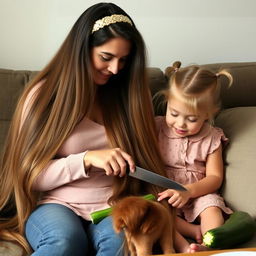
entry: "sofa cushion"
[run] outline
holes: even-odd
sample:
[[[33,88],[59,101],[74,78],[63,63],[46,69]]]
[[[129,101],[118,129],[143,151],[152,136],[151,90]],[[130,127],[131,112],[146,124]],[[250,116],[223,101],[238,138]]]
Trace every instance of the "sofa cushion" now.
[[[238,107],[224,110],[216,117],[216,126],[222,127],[226,135],[231,141],[224,152],[226,164],[224,187],[223,185],[222,193],[228,204],[233,210],[240,210],[248,212],[254,217],[256,217],[256,206],[255,202],[256,188],[255,183],[256,161],[256,152],[255,148],[256,142],[256,107]]]

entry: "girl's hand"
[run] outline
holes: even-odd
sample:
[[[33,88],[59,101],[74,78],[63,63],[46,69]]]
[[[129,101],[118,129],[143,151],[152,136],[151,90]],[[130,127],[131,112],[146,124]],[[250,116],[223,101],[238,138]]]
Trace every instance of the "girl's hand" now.
[[[126,171],[127,165],[127,163],[132,173],[133,172],[135,171],[135,164],[131,156],[119,148],[115,148],[113,149],[97,150],[93,151],[89,151],[85,154],[84,159],[85,168],[88,169],[92,166],[104,169],[106,173],[106,175],[111,175],[115,176],[119,175],[121,177],[125,175],[126,175]]]
[[[170,189],[168,189],[158,194],[159,196],[157,200],[160,201],[166,198],[170,198],[168,199],[168,203],[172,205],[172,206],[176,208],[180,208],[184,206],[188,201],[190,198],[190,193],[187,189],[187,191],[182,191]]]

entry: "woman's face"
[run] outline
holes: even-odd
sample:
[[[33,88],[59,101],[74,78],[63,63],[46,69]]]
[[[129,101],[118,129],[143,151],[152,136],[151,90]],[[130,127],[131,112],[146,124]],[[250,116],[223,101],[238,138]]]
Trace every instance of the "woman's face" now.
[[[98,46],[92,48],[91,58],[92,62],[93,72],[93,79],[95,84],[102,85],[107,83],[111,76],[116,74],[123,68],[125,64],[131,49],[131,44],[129,40],[119,37],[108,40],[105,44]]]

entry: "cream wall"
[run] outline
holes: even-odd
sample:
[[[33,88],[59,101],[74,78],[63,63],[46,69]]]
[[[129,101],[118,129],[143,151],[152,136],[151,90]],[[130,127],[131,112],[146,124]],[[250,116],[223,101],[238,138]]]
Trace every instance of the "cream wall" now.
[[[112,0],[129,13],[136,23],[144,38],[147,46],[149,60],[148,65],[164,68],[175,60],[181,60],[184,65],[195,63],[201,64],[205,63],[239,61],[256,61],[256,0]],[[37,70],[42,68],[54,54],[64,39],[74,22],[87,7],[100,1],[87,0],[0,0],[0,67],[4,68]]]

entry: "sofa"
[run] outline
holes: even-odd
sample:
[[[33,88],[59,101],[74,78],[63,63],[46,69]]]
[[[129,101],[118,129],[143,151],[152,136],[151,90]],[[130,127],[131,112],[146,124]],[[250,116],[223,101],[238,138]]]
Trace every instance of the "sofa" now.
[[[202,66],[216,72],[220,69],[225,68],[232,74],[234,81],[233,85],[229,88],[224,84],[228,81],[223,81],[224,85],[221,90],[222,109],[215,119],[215,124],[223,129],[230,141],[224,152],[225,168],[225,179],[221,188],[221,192],[225,199],[228,206],[234,210],[245,211],[249,213],[253,218],[256,218],[256,202],[255,198],[256,194],[256,152],[255,148],[256,142],[256,62],[240,62],[235,63],[224,63],[206,64]],[[10,122],[18,97],[29,80],[33,78],[36,73],[35,71],[13,70],[0,68],[0,151],[1,153]],[[152,97],[160,90],[166,88],[168,80],[164,73],[164,71],[158,68],[148,67],[148,73]],[[21,255],[21,249],[15,244],[8,242],[0,241],[0,255],[13,256],[17,256]],[[240,244],[236,247],[256,247],[256,234],[251,240],[246,243]],[[155,115],[164,115],[164,109],[155,108]],[[157,101],[153,101],[155,106],[159,105]]]

